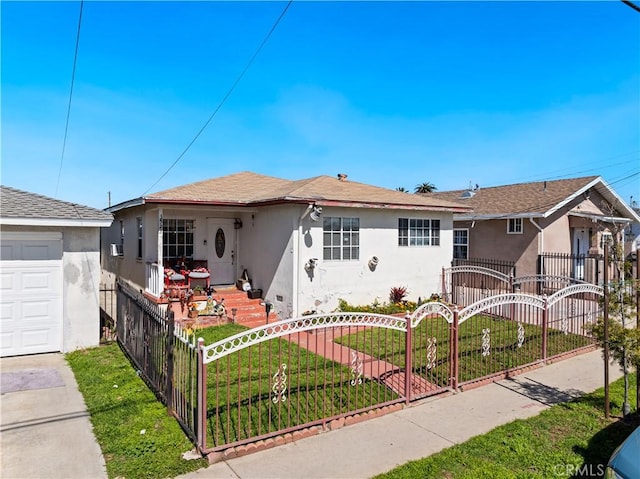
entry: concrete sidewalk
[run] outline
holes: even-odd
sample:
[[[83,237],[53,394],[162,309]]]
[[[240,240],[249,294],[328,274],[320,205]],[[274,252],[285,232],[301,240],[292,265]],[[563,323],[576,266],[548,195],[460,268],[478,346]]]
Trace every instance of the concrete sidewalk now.
[[[4,479],[74,478],[83,479],[101,479],[107,477],[104,458],[95,438],[83,397],[79,391],[72,371],[61,354],[41,354],[36,355],[4,358],[0,359],[0,368],[2,384],[2,393],[0,401],[0,476]]]
[[[598,350],[549,365],[512,378],[457,394],[427,399],[405,409],[384,416],[263,451],[217,463],[210,467],[178,477],[184,479],[227,478],[236,479],[262,478],[295,479],[302,478],[369,478],[412,460],[423,458],[516,419],[531,417],[554,405],[593,391],[603,386],[603,358]],[[622,376],[618,365],[610,366],[610,382]]]

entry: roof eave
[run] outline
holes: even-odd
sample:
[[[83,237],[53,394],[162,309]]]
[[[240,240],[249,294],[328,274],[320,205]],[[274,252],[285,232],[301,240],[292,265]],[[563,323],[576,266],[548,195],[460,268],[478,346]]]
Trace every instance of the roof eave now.
[[[137,198],[120,203],[117,204],[104,209],[106,211],[111,213],[132,207],[144,205],[147,200],[143,197]]]
[[[539,218],[544,217],[544,213],[530,213],[519,213],[515,214],[511,213],[495,214],[461,215],[454,215],[454,221],[472,221],[495,220],[503,219],[522,218]]]
[[[5,217],[0,219],[0,224],[3,225],[26,226],[40,226],[44,227],[48,226],[63,227],[110,227],[114,219],[106,219],[102,220],[96,219],[81,219],[59,218],[29,218]]]
[[[578,217],[590,219],[594,221],[603,221],[611,223],[631,223],[632,221],[631,219],[624,217],[620,217],[601,215],[587,213],[573,212],[569,212],[568,215]]]

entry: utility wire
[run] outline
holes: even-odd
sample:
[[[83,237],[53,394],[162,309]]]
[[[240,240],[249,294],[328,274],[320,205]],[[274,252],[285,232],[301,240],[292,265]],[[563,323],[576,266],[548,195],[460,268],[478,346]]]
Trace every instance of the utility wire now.
[[[621,0],[624,4],[637,11],[640,12],[640,6],[639,6],[628,0]]]
[[[142,195],[146,194],[166,176],[177,164],[183,157],[204,131],[224,104],[251,66],[288,10],[293,1],[294,0],[290,0],[285,7],[257,49],[225,95],[208,119],[187,146],[171,165],[165,171]]]
[[[65,126],[63,143],[58,174],[54,197],[57,197],[60,181],[66,146],[67,135],[68,131],[72,98],[74,85],[78,53],[82,19],[83,5],[84,0],[80,0],[80,6],[78,24],[73,65],[69,98],[68,103]]]

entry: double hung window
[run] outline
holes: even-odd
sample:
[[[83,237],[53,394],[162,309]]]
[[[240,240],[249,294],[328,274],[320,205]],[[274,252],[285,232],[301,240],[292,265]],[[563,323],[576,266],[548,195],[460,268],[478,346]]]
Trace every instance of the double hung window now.
[[[359,218],[337,217],[323,217],[323,259],[330,261],[335,260],[350,261],[359,259],[359,249],[360,245],[359,236]]]

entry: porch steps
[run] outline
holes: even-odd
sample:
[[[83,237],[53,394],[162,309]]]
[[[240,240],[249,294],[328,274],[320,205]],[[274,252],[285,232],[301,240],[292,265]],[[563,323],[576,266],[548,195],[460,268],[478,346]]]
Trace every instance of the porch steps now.
[[[198,319],[200,324],[204,326],[219,324],[226,322],[231,322],[235,319],[231,311],[236,308],[235,322],[251,328],[252,327],[260,326],[266,324],[266,315],[265,306],[262,304],[264,300],[260,298],[250,299],[246,292],[239,290],[234,286],[227,287],[216,287],[212,298],[219,303],[223,298],[227,316],[222,318],[217,317],[201,316]],[[176,314],[176,318],[181,321],[187,319],[187,311],[181,311],[179,303],[175,302],[172,305],[172,309]],[[276,321],[277,317],[274,311],[271,311],[269,315],[269,321]],[[199,301],[205,301],[207,296],[198,296],[193,299]]]
[[[226,288],[216,288],[213,296],[215,300],[219,301],[223,298],[227,314],[230,320],[233,318],[232,311],[233,308],[237,309],[235,320],[237,323],[251,326],[264,324],[266,321],[266,312],[263,304],[264,300],[260,298],[250,299],[246,292],[239,290],[235,286]],[[269,315],[269,320],[274,321],[277,319],[273,310]]]

